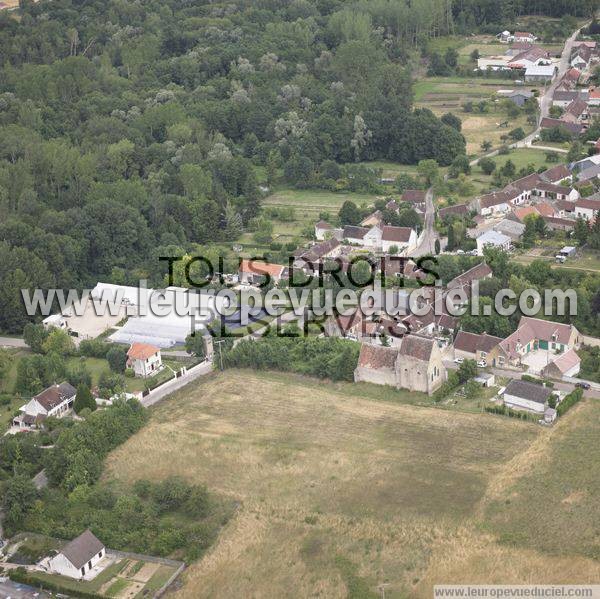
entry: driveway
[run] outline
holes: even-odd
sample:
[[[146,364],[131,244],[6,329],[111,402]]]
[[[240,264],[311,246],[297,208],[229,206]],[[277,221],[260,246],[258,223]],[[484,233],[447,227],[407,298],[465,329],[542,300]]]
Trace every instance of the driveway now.
[[[419,257],[431,254],[431,255],[435,255],[435,241],[438,237],[438,234],[434,227],[435,219],[435,209],[433,201],[433,189],[429,188],[426,193],[426,210],[424,220],[424,228],[421,237],[421,241],[414,250],[410,254],[411,257]]]
[[[4,599],[8,598],[17,599],[27,599],[31,598],[44,599],[51,597],[48,594],[33,587],[10,581],[0,582],[0,598]]]
[[[12,337],[0,337],[0,347],[10,347],[23,348],[28,347],[22,338]]]

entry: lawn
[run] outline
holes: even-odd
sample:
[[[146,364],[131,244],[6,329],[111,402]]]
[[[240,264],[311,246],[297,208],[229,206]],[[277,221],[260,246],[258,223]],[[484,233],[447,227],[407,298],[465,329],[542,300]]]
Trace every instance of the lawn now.
[[[367,206],[372,204],[379,196],[372,194],[368,194],[345,192],[331,192],[323,190],[301,190],[285,188],[276,191],[262,201],[264,207],[293,207],[295,220],[290,222],[273,221],[275,226],[274,231],[277,241],[286,242],[296,239],[308,227],[313,228],[315,223],[319,220],[321,213],[327,213],[331,219],[335,218],[344,201],[351,200],[359,206]],[[242,243],[250,244],[252,237],[250,233],[241,238]]]
[[[360,588],[364,597],[374,596],[378,584],[385,582],[387,597],[431,597],[431,585],[437,582],[484,582],[525,583],[535,580],[577,583],[600,581],[600,564],[579,554],[567,559],[544,553],[534,546],[510,547],[496,538],[496,518],[487,506],[497,503],[496,492],[513,482],[549,448],[555,430],[507,418],[438,409],[406,402],[429,402],[427,397],[368,385],[332,384],[287,374],[229,371],[202,379],[151,410],[151,423],[108,457],[106,475],[128,483],[141,477],[159,481],[175,473],[238,501],[240,506],[211,551],[185,571],[178,597],[247,596],[283,596],[293,589],[295,596],[347,597]],[[539,496],[527,507],[528,529],[543,532],[547,502]],[[586,451],[594,457],[598,450],[589,446],[597,437],[598,417],[588,425]]]
[[[31,573],[40,583],[49,582],[60,585],[66,591],[94,593],[98,596],[127,598],[151,596],[166,583],[175,571],[175,567],[141,560],[119,559],[98,574],[93,580],[81,582],[67,577],[40,572]]]
[[[166,381],[174,376],[172,370],[177,370],[184,366],[185,362],[174,360],[163,359],[163,364],[165,364],[165,368],[155,375],[146,379],[137,377],[126,377],[125,379],[127,392],[134,393],[145,390],[148,385],[153,387]],[[101,375],[110,372],[110,368],[107,360],[98,358],[88,358],[72,357],[67,360],[67,367],[72,368],[83,361],[91,375],[92,381],[92,386],[97,386]]]
[[[508,154],[496,155],[491,158],[499,169],[510,159],[514,164],[517,171],[527,166],[532,163],[537,171],[540,168],[548,169],[561,162],[555,163],[545,161],[547,151],[533,148],[520,148],[511,150]],[[485,175],[479,166],[473,166],[470,177],[469,177],[476,189],[477,193],[492,188],[492,176]]]
[[[500,540],[508,545],[527,548],[563,556],[579,555],[600,560],[600,534],[597,526],[600,521],[600,504],[597,499],[600,492],[600,446],[598,442],[600,423],[600,404],[593,400],[586,400],[562,419],[551,436],[546,436],[530,450],[527,462],[524,454],[521,461],[520,476],[507,480],[503,488],[499,488],[486,510],[488,529],[499,536]],[[590,572],[590,581],[594,579]]]
[[[4,376],[0,380],[0,432],[3,432],[10,424],[13,416],[21,405],[26,402],[19,396],[14,394],[14,389],[17,376],[17,370],[20,359],[30,353],[29,349],[17,348],[7,348],[0,351],[5,351],[10,357],[10,363]]]
[[[494,104],[488,103],[488,112],[484,113],[474,112],[465,113],[462,107],[464,103],[470,101],[476,104],[480,101],[489,101],[494,94],[500,89],[511,89],[515,84],[510,80],[475,77],[471,78],[449,77],[428,77],[416,82],[414,88],[416,105],[428,108],[439,116],[447,112],[452,112],[462,120],[462,132],[467,141],[467,155],[482,154],[480,144],[485,140],[489,141],[496,147],[502,144],[501,136],[507,134],[511,129],[522,127],[527,133],[534,129],[528,124],[526,116],[522,115],[514,119],[508,119],[504,111],[500,111]],[[499,127],[503,122],[509,122],[507,127]]]

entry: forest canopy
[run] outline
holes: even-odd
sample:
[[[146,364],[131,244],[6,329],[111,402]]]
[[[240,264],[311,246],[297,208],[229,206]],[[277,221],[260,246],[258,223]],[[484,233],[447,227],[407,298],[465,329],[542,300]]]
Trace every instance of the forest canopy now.
[[[476,14],[474,26],[508,19],[526,9],[525,2],[360,0],[354,3],[331,0],[256,1],[215,3],[174,0],[155,2],[45,0],[35,3],[23,0],[18,18],[7,11],[0,12],[0,306],[0,329],[19,333],[26,321],[20,310],[19,288],[69,288],[93,285],[99,279],[128,284],[145,277],[152,286],[163,281],[164,267],[156,258],[161,255],[184,255],[196,244],[237,239],[243,228],[260,214],[261,191],[257,179],[257,170],[282,172],[297,181],[339,164],[382,158],[412,165],[425,158],[446,166],[466,150],[462,134],[426,109],[413,109],[412,72],[430,38],[451,33],[462,13]],[[571,2],[538,1],[534,9],[558,14],[571,9]],[[589,11],[596,0],[578,3],[576,11]]]

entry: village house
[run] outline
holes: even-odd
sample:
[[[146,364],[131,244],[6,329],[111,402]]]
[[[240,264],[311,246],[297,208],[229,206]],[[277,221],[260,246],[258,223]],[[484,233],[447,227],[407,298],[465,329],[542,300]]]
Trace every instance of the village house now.
[[[353,340],[360,340],[364,337],[366,322],[363,313],[360,309],[357,309],[349,315],[336,314],[329,317],[324,324],[325,335],[329,337],[338,337],[347,338]]]
[[[600,201],[596,200],[582,198],[578,200],[574,203],[574,216],[577,218],[582,218],[587,221],[591,222],[595,221],[596,216],[600,210]]]
[[[342,236],[344,240],[351,244],[364,245],[364,239],[365,235],[369,232],[369,228],[350,225],[344,226]]]
[[[453,343],[455,358],[461,358],[477,360],[487,360],[488,354],[503,340],[499,337],[496,337],[485,333],[479,334],[464,331],[460,330],[456,336]]]
[[[503,191],[486,194],[480,197],[477,202],[477,207],[478,211],[481,215],[486,216],[508,212],[511,208],[511,194]]]
[[[275,284],[284,279],[289,278],[289,270],[287,267],[258,260],[254,260],[242,259],[239,268],[239,282],[246,284],[258,284],[269,279]]]
[[[552,102],[552,106],[560,107],[561,108],[565,108],[575,100],[580,99],[587,102],[589,98],[589,93],[585,91],[558,89],[554,92]],[[579,71],[577,76],[579,78]]]
[[[442,208],[438,209],[438,215],[440,219],[444,219],[449,216],[453,216],[455,215],[460,216],[464,216],[468,215],[470,210],[468,204],[454,204],[456,205],[449,206]]]
[[[323,220],[319,220],[315,225],[315,237],[318,241],[322,241],[326,239],[326,237],[332,234],[333,226]]]
[[[515,42],[521,42],[532,43],[536,41],[538,38],[529,32],[525,32],[517,31],[514,33],[513,40]]]
[[[132,369],[136,377],[144,377],[153,376],[163,368],[160,348],[153,345],[139,342],[133,342],[129,348],[127,354],[127,367]]]
[[[513,242],[510,237],[494,230],[489,230],[476,238],[477,250],[477,254],[482,256],[484,248],[489,246],[498,248],[505,251],[509,251]]]
[[[584,100],[578,98],[573,100],[566,108],[561,118],[562,121],[573,123],[584,123],[589,120],[590,115],[589,114],[587,104]]]
[[[383,215],[380,210],[376,210],[376,211],[366,217],[361,221],[360,225],[364,227],[368,227],[381,226],[383,223]]]
[[[46,418],[50,417],[61,418],[72,408],[76,394],[76,390],[72,385],[67,382],[62,382],[64,383],[52,385],[30,399],[31,400],[19,408],[20,414],[13,419],[13,425],[22,428],[36,428],[40,426]]]
[[[422,190],[408,189],[402,193],[401,200],[403,202],[410,204],[413,209],[419,214],[424,214],[426,207],[426,192]]]
[[[466,289],[470,288],[473,282],[492,277],[492,269],[485,262],[481,262],[457,276],[447,283],[447,289],[461,288]]]
[[[570,349],[579,349],[581,342],[580,332],[572,325],[545,320],[522,316],[517,330],[500,342],[489,355],[493,366],[519,367],[523,365],[530,366],[530,370],[540,370],[539,365],[528,364],[528,354],[541,350],[545,353],[541,356],[541,367],[545,366],[556,359],[558,355]]]
[[[577,123],[573,123],[559,119],[548,117],[543,117],[540,123],[540,127],[543,129],[549,129],[560,128],[564,129],[569,132],[573,136],[579,136],[584,130],[584,125]]]
[[[299,269],[303,270],[308,274],[317,274],[319,270],[319,265],[323,263],[328,259],[334,259],[341,255],[343,247],[341,243],[335,238],[330,239],[317,243],[308,248],[296,250],[294,253],[294,260],[293,265],[294,269]]]
[[[56,555],[48,560],[49,572],[76,579],[90,578],[89,573],[98,566],[99,562],[106,556],[106,550],[104,544],[88,529],[70,542]]]
[[[503,397],[504,405],[509,408],[533,413],[543,415],[548,406],[548,401],[552,393],[551,389],[540,384],[521,380],[514,379],[509,382],[505,389]]]
[[[566,181],[568,182],[572,182],[573,178],[571,171],[567,167],[566,165],[562,164],[550,168],[540,174],[540,177],[547,182],[553,184],[559,184]]]
[[[400,347],[386,347],[366,344],[362,344],[357,367],[354,372],[354,382],[368,382],[432,394],[446,379],[446,370],[443,364],[442,356],[436,341],[432,339],[415,335],[408,335],[402,338]]]
[[[550,378],[561,379],[564,377],[575,377],[579,374],[581,363],[580,358],[574,349],[569,349],[547,365],[542,371],[543,375]]]
[[[409,254],[417,245],[417,235],[414,229],[407,227],[386,226],[383,226],[381,238],[381,250],[385,253],[389,253],[392,248],[397,248],[399,254]]]
[[[508,31],[506,30],[496,35],[496,38],[502,43],[507,43],[507,44],[513,41],[514,41],[514,36]]]

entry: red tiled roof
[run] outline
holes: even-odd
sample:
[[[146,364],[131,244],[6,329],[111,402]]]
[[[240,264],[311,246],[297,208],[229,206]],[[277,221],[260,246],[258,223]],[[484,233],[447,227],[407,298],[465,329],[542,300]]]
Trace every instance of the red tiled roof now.
[[[463,331],[459,331],[454,341],[454,348],[465,352],[474,354],[480,351],[488,352],[502,342],[502,339],[485,333],[479,334]]]
[[[258,275],[269,275],[272,277],[280,277],[286,267],[279,265],[257,260],[242,259],[239,270],[245,273],[250,273]]]
[[[418,336],[416,335],[407,335],[402,340],[399,352],[399,355],[404,356],[409,356],[421,361],[429,362],[433,348],[436,341],[432,339]]]
[[[398,354],[398,350],[397,349],[364,343],[361,346],[358,362],[358,366],[377,370],[385,368],[395,370],[395,364]]]
[[[425,201],[426,192],[421,190],[416,190],[408,189],[403,192],[401,199],[405,201],[416,203],[424,203]]]
[[[131,345],[127,353],[127,356],[132,359],[141,360],[145,360],[149,358],[161,350],[153,345],[139,342],[135,342],[131,344]]]

